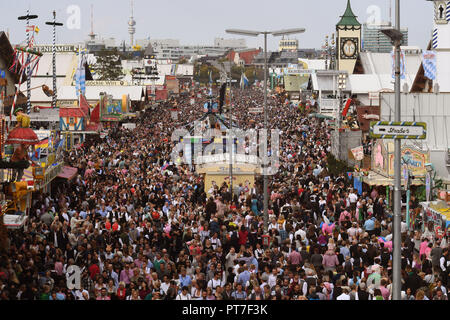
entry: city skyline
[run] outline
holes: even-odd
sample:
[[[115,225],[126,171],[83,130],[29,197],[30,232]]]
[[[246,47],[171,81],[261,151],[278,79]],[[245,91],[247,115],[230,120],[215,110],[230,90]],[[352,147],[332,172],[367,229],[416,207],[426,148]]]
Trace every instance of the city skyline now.
[[[253,30],[275,30],[287,28],[302,27],[307,28],[304,34],[291,37],[299,40],[299,48],[319,48],[324,44],[325,36],[335,32],[335,26],[346,7],[347,0],[319,0],[314,2],[306,1],[279,0],[276,7],[293,9],[274,13],[271,2],[267,0],[245,2],[234,0],[229,0],[227,4],[201,0],[194,0],[189,3],[177,0],[166,3],[149,4],[143,0],[134,0],[134,19],[136,23],[135,39],[179,39],[182,45],[212,45],[215,37],[232,38],[242,38],[224,33],[226,28],[237,28]],[[52,18],[51,14],[54,9],[57,13],[57,20],[64,23],[65,27],[59,29],[57,33],[57,42],[62,44],[84,42],[91,31],[91,3],[94,8],[94,33],[105,39],[115,37],[117,46],[124,41],[129,44],[128,22],[131,12],[130,0],[116,1],[114,6],[105,0],[88,1],[62,0],[55,4],[49,0],[43,0],[38,3],[32,3],[28,0],[17,0],[14,8],[9,8],[6,3],[0,3],[0,10],[10,13],[0,22],[0,30],[9,31],[12,44],[25,41],[25,22],[16,20],[18,16],[25,15],[28,8],[32,14],[36,14],[40,17],[30,23],[40,27],[40,32],[36,38],[36,44],[50,44],[52,35],[51,28],[44,23]],[[431,38],[432,23],[432,4],[424,0],[408,0],[408,4],[402,0],[401,26],[409,28],[409,45],[425,48]],[[360,23],[377,20],[382,21],[389,21],[389,0],[352,0],[352,8]],[[248,47],[263,47],[263,38],[244,37]],[[277,50],[279,38],[269,36],[268,41],[268,50]],[[392,3],[392,16],[395,17],[395,9]],[[76,11],[80,10],[79,19]],[[67,9],[75,9],[69,13]],[[79,22],[79,30],[77,25],[77,18]],[[421,10],[416,9],[421,5]]]

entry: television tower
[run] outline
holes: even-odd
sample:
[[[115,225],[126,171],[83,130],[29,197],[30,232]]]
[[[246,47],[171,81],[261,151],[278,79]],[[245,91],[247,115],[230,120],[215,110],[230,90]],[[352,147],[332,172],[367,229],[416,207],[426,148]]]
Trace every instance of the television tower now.
[[[93,4],[91,4],[91,31],[89,35],[89,36],[93,42],[95,40],[96,34],[94,32],[94,25],[93,8]]]
[[[129,27],[128,29],[130,36],[130,46],[133,47],[134,43],[134,35],[136,30],[135,28],[136,22],[134,19],[133,0],[131,0],[131,14],[130,18],[128,22]]]

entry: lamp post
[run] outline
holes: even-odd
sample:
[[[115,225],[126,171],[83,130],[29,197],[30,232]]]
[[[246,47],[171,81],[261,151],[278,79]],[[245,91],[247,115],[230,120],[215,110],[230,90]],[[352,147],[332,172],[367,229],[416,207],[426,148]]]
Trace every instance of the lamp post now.
[[[53,21],[49,22],[46,22],[46,25],[50,25],[53,26],[53,32],[52,53],[52,58],[53,78],[53,89],[52,104],[52,108],[56,108],[57,92],[56,68],[56,27],[59,26],[63,26],[63,23],[60,23],[56,22],[56,11],[53,11]]]
[[[331,70],[335,68],[334,64],[335,50],[335,34],[333,33],[332,32],[331,41],[329,44],[329,37],[330,36],[326,35],[325,40],[325,46],[323,47],[325,50],[325,68],[326,70],[330,69]],[[330,60],[328,63],[328,59]]]
[[[395,139],[394,148],[394,206],[393,229],[393,300],[401,300],[401,246],[401,192],[401,139]],[[401,112],[400,79],[401,75],[400,66],[400,57],[401,51],[400,47],[403,37],[403,35],[400,30],[400,0],[396,0],[396,21],[395,28],[381,31],[391,39],[395,47],[395,116],[394,121],[398,122],[401,121]]]
[[[264,36],[264,127],[267,131],[268,128],[267,119],[268,116],[267,111],[267,75],[268,71],[267,52],[267,35],[270,34],[274,36],[280,36],[292,34],[297,34],[305,32],[305,28],[296,28],[294,29],[289,29],[274,31],[255,31],[235,29],[227,29],[226,31],[227,33],[255,37],[261,34],[265,35]],[[263,171],[264,187],[264,234],[267,235],[268,233],[268,176],[264,169]],[[267,166],[267,149],[264,153],[263,167]]]
[[[31,46],[30,37],[30,28],[29,21],[33,19],[37,19],[39,17],[36,15],[30,15],[29,10],[27,10],[27,15],[18,17],[18,20],[26,20],[26,29],[27,47],[29,50]],[[27,114],[31,114],[31,77],[30,73],[31,67],[28,65],[26,69],[27,81]],[[27,62],[28,64],[30,57],[28,53]],[[20,88],[20,83],[19,86]]]

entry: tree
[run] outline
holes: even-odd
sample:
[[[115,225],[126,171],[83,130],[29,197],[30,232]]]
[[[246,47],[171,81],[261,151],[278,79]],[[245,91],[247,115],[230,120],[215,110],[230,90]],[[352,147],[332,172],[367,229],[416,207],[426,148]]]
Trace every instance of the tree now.
[[[194,67],[194,80],[200,83],[205,84],[209,84],[209,76],[210,70],[212,73],[212,78],[213,82],[214,82],[220,78],[220,73],[218,69],[208,64],[195,64]]]
[[[121,80],[124,75],[121,64],[121,59],[120,54],[117,49],[109,50],[104,49],[97,54],[97,60],[93,68],[94,70],[99,76],[98,80],[105,81],[114,81]]]
[[[245,71],[245,68],[241,66],[234,65],[231,69],[231,75],[232,79],[239,81],[240,81],[242,73]]]
[[[334,176],[338,176],[347,172],[351,172],[355,170],[354,169],[346,164],[344,161],[337,160],[334,156],[333,154],[329,153],[327,156],[327,169],[328,173],[334,175]]]

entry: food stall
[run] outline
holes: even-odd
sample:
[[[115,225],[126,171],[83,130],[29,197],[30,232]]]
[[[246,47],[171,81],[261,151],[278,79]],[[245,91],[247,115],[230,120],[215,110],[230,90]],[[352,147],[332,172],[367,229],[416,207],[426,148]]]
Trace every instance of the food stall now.
[[[420,204],[422,208],[422,218],[424,222],[428,227],[434,233],[436,237],[442,239],[445,235],[448,236],[450,235],[450,206],[444,201],[437,200],[439,201],[425,202],[421,202]]]

